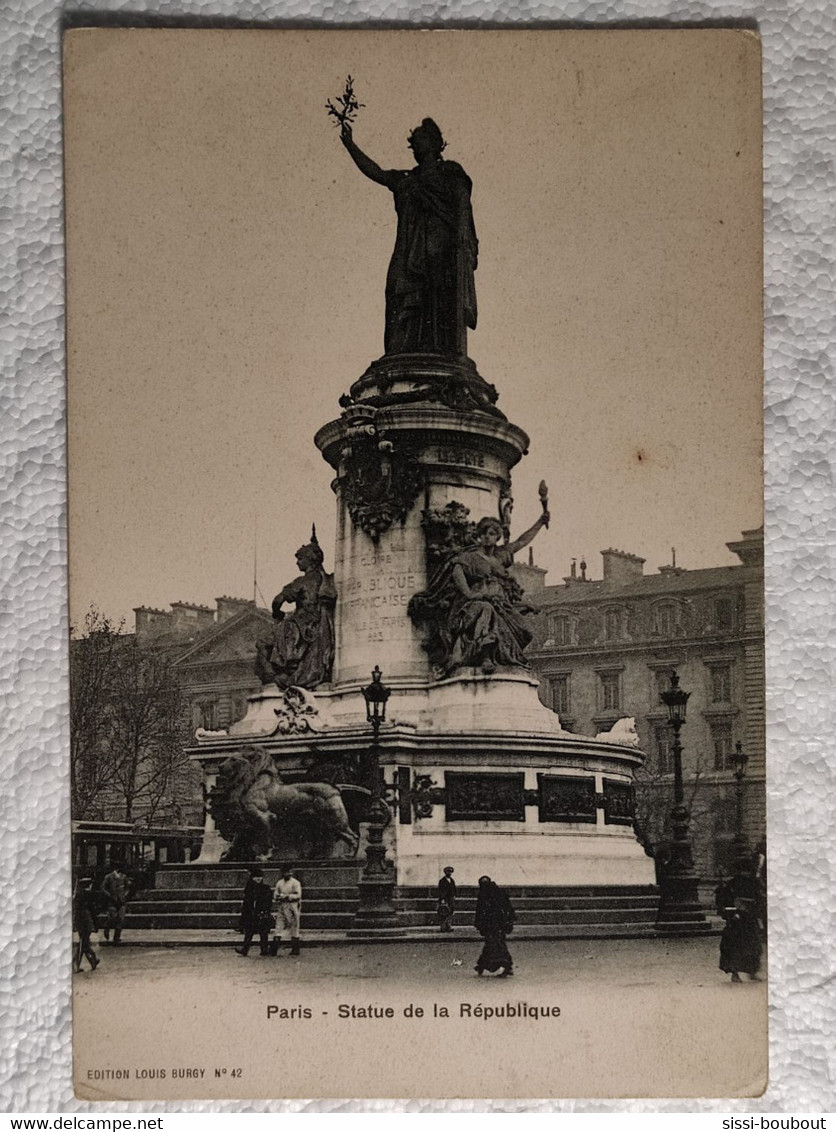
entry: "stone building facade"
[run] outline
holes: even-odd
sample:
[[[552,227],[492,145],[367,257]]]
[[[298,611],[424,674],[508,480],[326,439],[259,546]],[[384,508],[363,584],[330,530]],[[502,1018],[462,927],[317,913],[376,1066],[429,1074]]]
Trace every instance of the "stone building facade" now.
[[[255,641],[271,631],[272,621],[269,611],[257,608],[252,600],[224,596],[216,599],[216,608],[184,602],[172,602],[169,611],[139,607],[134,610],[137,641],[170,650],[183,696],[186,715],[184,722],[191,736],[198,727],[210,731],[224,729],[245,714],[247,696],[260,690],[261,684],[254,671]]]
[[[692,812],[692,833],[697,866],[706,878],[731,865],[736,824],[736,787],[732,760],[738,740],[748,758],[743,785],[744,833],[751,848],[765,832],[765,731],[763,587],[763,529],[745,531],[740,539],[726,545],[741,560],[737,565],[691,570],[671,564],[650,575],[644,572],[645,559],[613,548],[602,552],[602,578],[589,579],[586,564],[574,565],[562,585],[545,585],[545,572],[531,563],[513,567],[530,603],[538,610],[528,657],[541,680],[540,699],[559,714],[564,728],[586,734],[607,731],[620,716],[634,716],[641,747],[649,756],[638,782],[639,818],[651,843],[665,839],[665,818],[672,802],[671,732],[659,693],[668,686],[670,669],[677,669],[682,687],[691,693],[682,735],[686,798]]]

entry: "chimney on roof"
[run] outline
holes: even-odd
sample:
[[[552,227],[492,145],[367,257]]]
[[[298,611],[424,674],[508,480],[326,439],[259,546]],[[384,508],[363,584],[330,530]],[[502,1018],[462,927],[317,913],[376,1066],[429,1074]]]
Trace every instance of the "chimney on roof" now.
[[[671,547],[671,562],[669,565],[659,566],[659,573],[665,575],[681,575],[684,571],[684,567],[678,567],[676,563],[676,547]]]
[[[577,559],[573,558],[570,564],[570,573],[568,576],[564,576],[563,581],[567,586],[577,584],[584,579],[578,577],[577,568]]]
[[[744,566],[762,567],[764,563],[764,529],[762,525],[760,528],[742,531],[742,539],[725,544],[729,550],[738,556]]]
[[[172,616],[170,612],[146,607],[135,607],[133,611],[135,615],[135,632],[138,641],[148,640],[170,630]]]
[[[255,608],[255,602],[251,599],[232,597],[225,595],[216,598],[217,612],[216,620],[218,624],[222,623],[237,615],[245,609],[250,608]]]
[[[609,548],[601,552],[603,563],[603,579],[618,584],[625,584],[642,577],[645,559],[633,554],[613,548]]]
[[[526,593],[541,591],[545,588],[545,577],[547,573],[547,569],[536,566],[533,561],[533,554],[529,553],[529,563],[512,563],[509,569],[509,573],[519,584]]]
[[[171,630],[177,635],[186,639],[190,639],[215,623],[215,611],[209,607],[197,604],[184,602],[171,602],[172,615]]]

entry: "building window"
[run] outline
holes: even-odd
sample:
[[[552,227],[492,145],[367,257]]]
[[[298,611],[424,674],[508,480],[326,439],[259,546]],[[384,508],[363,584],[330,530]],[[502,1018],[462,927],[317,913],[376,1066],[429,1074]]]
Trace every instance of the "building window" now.
[[[659,725],[654,728],[654,753],[657,774],[672,774],[674,769],[673,762],[671,728],[667,725]]]
[[[618,640],[622,635],[622,610],[615,608],[604,610],[604,635],[606,640]]]
[[[718,664],[710,667],[710,675],[711,701],[715,704],[732,704],[732,664]]]
[[[600,698],[601,710],[606,712],[613,711],[619,711],[621,707],[620,686],[620,672],[605,672],[599,674],[600,684]]]
[[[723,633],[728,633],[733,631],[734,627],[734,604],[731,598],[717,598],[714,603],[714,624],[718,632]]]
[[[572,644],[571,633],[571,623],[568,615],[562,614],[551,614],[548,619],[548,635],[557,646],[568,646]]]
[[[654,630],[656,635],[664,637],[671,637],[675,636],[677,627],[676,606],[672,603],[668,602],[663,604],[657,605],[654,612]]]
[[[734,749],[731,723],[717,723],[711,726],[712,743],[714,751],[714,769],[720,771],[732,769],[732,757]]]
[[[661,698],[661,694],[670,689],[670,679],[671,667],[664,667],[664,668],[652,670],[651,707],[652,710],[663,710],[664,704]]]
[[[193,724],[208,731],[217,730],[218,724],[217,705],[215,701],[203,701],[193,705]]]
[[[548,679],[548,684],[550,692],[550,701],[552,709],[560,715],[568,715],[570,710],[569,685],[569,675],[553,676]]]

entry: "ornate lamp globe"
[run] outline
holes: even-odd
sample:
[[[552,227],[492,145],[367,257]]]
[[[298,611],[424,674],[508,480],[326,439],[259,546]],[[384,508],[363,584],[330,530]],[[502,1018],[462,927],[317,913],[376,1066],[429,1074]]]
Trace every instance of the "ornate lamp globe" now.
[[[386,711],[386,704],[392,690],[382,683],[382,672],[377,664],[372,672],[372,682],[361,690],[366,704],[367,720],[374,725],[385,721]]]
[[[686,716],[687,703],[691,693],[685,691],[679,687],[679,676],[675,670],[670,673],[670,688],[660,693],[660,698],[668,709],[669,721],[673,726],[680,726],[685,722]]]

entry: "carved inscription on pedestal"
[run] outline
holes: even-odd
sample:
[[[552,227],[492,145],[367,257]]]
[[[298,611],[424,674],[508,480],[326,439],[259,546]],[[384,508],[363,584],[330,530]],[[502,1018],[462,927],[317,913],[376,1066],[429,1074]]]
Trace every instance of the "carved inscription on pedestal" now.
[[[407,569],[399,569],[393,554],[382,552],[364,555],[359,562],[365,576],[347,579],[344,585],[343,611],[350,615],[352,632],[368,642],[387,642],[402,636],[407,619],[407,608],[411,597],[417,590],[420,583],[418,573]]]
[[[439,463],[450,464],[471,468],[485,468],[485,455],[477,451],[440,446],[435,450],[435,456]]]

